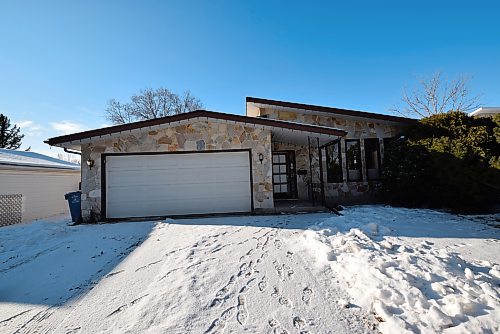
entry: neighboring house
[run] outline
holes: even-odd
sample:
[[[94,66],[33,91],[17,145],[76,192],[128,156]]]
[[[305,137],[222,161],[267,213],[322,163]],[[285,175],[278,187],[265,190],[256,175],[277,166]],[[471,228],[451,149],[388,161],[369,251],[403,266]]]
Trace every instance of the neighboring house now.
[[[78,190],[80,178],[80,166],[78,165],[37,153],[4,149],[0,149],[0,226],[9,225],[47,217],[68,212],[68,205],[64,198],[64,194],[68,192]]]
[[[470,116],[481,117],[490,117],[495,115],[500,114],[500,107],[481,107],[470,113]]]
[[[84,222],[125,218],[217,213],[274,212],[276,201],[301,199],[316,202],[345,203],[369,198],[378,183],[383,156],[384,140],[401,134],[405,126],[416,121],[407,118],[341,109],[253,98],[247,98],[247,116],[205,111],[199,111],[82,132],[48,139],[47,144],[82,151],[82,213]]]

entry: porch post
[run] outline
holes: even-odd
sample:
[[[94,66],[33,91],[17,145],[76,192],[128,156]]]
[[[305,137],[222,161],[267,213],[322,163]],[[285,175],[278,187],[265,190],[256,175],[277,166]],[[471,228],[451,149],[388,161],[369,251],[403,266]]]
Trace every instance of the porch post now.
[[[324,207],[326,202],[325,197],[324,182],[323,169],[322,150],[320,146],[319,136],[318,138],[317,136],[317,146],[319,158],[320,181],[322,206],[323,205]]]
[[[310,181],[310,194],[312,201],[313,206],[315,205],[314,192],[313,183],[312,164],[312,157],[310,147],[310,138],[308,135],[308,147],[309,163]]]

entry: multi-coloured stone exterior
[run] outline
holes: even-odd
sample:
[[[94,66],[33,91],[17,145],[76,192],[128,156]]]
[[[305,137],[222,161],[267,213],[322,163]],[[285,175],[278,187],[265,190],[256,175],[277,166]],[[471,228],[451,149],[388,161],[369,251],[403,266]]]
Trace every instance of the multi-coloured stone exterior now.
[[[389,121],[339,115],[338,114],[316,113],[308,111],[286,111],[270,108],[260,108],[260,115],[272,119],[332,127],[346,131],[347,135],[341,139],[341,156],[343,176],[343,182],[333,183],[327,183],[326,166],[326,157],[324,153],[322,159],[324,187],[326,200],[331,203],[347,203],[368,202],[376,200],[376,191],[380,184],[376,181],[367,181],[367,176],[365,160],[365,151],[363,139],[374,138],[379,139],[381,157],[383,162],[384,146],[383,139],[397,136],[404,132],[404,124]],[[273,143],[273,151],[284,150],[295,150],[297,169],[307,169],[308,175],[297,175],[298,199],[310,199],[320,196],[318,187],[310,187],[310,181],[314,185],[320,183],[319,153],[317,144],[312,134],[310,147],[283,143]],[[362,181],[352,182],[347,182],[346,149],[345,140],[360,139],[360,146],[362,161]],[[309,153],[311,157],[311,165],[309,165]]]
[[[90,169],[84,162],[82,166],[82,215],[84,222],[92,222],[101,220],[101,155],[105,153],[124,152],[128,153],[141,152],[163,152],[250,149],[252,158],[253,201],[255,212],[268,211],[274,207],[272,187],[271,142],[271,131],[260,127],[246,126],[239,124],[221,122],[196,120],[186,125],[180,125],[151,130],[146,128],[132,133],[125,133],[113,138],[82,145],[82,161],[93,160],[95,165]],[[264,159],[260,161],[259,157],[261,153]]]

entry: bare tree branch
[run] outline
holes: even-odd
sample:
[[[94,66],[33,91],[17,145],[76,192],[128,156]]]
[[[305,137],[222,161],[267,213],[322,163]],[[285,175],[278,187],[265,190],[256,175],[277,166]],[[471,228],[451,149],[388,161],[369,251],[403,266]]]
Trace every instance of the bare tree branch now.
[[[141,120],[158,118],[192,111],[203,108],[202,102],[188,91],[181,96],[172,92],[166,88],[160,88],[156,89],[146,88],[131,97],[130,102],[125,103],[121,103],[112,98],[109,102],[106,111],[106,118],[115,124],[123,124]]]
[[[441,73],[437,72],[429,79],[424,78],[419,80],[419,86],[410,93],[404,88],[401,100],[404,106],[395,106],[389,110],[402,116],[411,117],[411,116],[420,118],[452,111],[457,111],[468,112],[477,108],[480,106],[479,100],[481,96],[472,96],[469,89],[468,85],[470,78],[465,76],[461,76],[450,82],[443,82]]]
[[[108,100],[108,105],[106,109],[106,119],[110,121],[114,124],[121,124],[133,122],[135,120],[135,116],[133,114],[129,104],[122,104],[114,99]]]

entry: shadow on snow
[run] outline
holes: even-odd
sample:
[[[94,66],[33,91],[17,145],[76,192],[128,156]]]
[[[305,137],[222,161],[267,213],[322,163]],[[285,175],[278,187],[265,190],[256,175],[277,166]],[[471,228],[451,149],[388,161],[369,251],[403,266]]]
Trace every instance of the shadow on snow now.
[[[48,305],[52,306],[61,305],[86,293],[98,282],[109,274],[143,241],[147,238],[154,226],[151,222],[93,225],[66,226],[66,222],[51,223],[43,222],[37,222],[30,224],[2,228],[0,236],[0,303],[15,303]]]

